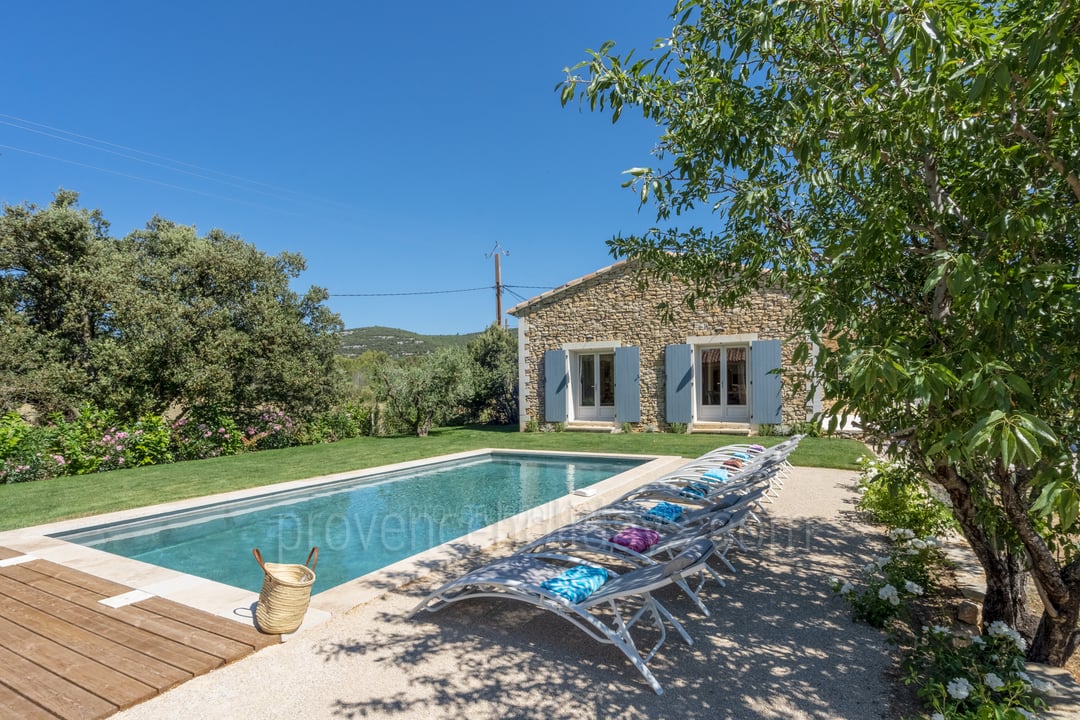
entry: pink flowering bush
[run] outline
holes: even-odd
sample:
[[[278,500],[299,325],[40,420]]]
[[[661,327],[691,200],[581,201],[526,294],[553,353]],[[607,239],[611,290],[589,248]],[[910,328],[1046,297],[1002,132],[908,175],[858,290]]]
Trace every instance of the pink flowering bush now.
[[[174,452],[179,459],[186,460],[203,459],[236,454],[242,449],[241,434],[235,422],[226,415],[203,410],[193,413],[191,417],[182,417],[173,422],[171,427]]]
[[[297,444],[295,423],[286,413],[276,410],[268,409],[251,419],[243,429],[242,434],[243,448],[250,450],[275,449],[287,447]]]

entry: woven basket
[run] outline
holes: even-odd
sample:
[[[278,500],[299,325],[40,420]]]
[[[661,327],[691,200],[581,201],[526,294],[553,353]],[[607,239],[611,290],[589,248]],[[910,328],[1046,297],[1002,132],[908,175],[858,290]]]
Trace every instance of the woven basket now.
[[[264,572],[264,579],[255,614],[257,628],[262,632],[270,634],[292,633],[302,624],[310,600],[311,588],[315,580],[314,570],[318,557],[318,547],[311,549],[306,564],[295,564],[264,562],[259,549],[254,549],[253,554]]]

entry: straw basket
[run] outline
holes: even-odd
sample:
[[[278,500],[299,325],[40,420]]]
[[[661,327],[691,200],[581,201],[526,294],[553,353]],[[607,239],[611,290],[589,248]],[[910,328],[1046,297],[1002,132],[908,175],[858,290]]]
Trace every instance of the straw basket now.
[[[253,554],[264,572],[264,579],[255,614],[257,628],[262,632],[270,634],[292,633],[302,624],[310,600],[311,588],[315,580],[314,570],[318,557],[318,547],[311,550],[305,564],[293,564],[264,562],[259,549],[254,549]]]

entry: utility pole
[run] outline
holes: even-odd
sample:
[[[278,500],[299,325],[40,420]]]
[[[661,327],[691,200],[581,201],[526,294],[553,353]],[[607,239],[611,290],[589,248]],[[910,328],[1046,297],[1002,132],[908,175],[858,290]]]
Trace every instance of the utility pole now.
[[[496,325],[502,328],[502,291],[501,274],[500,257],[503,255],[509,256],[509,251],[501,248],[497,240],[494,247],[485,257],[494,257],[495,279],[496,313]]]

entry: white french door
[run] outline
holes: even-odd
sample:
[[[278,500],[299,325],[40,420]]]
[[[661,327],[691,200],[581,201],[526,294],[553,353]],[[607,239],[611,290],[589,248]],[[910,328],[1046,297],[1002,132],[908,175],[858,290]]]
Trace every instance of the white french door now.
[[[573,387],[574,417],[580,420],[606,420],[615,418],[615,356],[613,352],[584,352],[572,354],[571,379]]]
[[[699,348],[696,354],[696,417],[702,421],[746,421],[750,416],[748,371],[749,346],[744,344]]]

